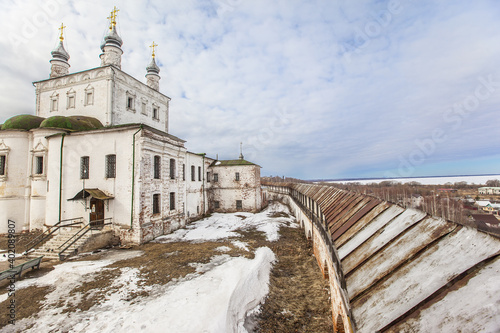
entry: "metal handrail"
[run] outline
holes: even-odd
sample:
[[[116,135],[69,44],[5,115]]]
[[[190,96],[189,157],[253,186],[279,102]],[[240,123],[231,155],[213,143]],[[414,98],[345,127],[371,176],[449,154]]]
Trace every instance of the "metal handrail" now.
[[[54,233],[61,228],[65,227],[69,227],[74,225],[81,224],[83,223],[83,217],[79,217],[77,218],[73,218],[69,219],[61,220],[54,225],[53,226],[49,226],[48,229],[43,232],[43,233],[36,237],[32,240],[26,245],[27,249],[24,252],[24,254],[27,254],[30,250],[34,248],[39,244],[48,238]],[[69,221],[74,221],[79,219],[82,220],[82,221],[72,223],[68,224],[60,225],[61,223]]]
[[[112,224],[112,221],[107,223],[105,223],[104,221],[108,220],[112,220],[112,218],[105,218],[107,219],[96,220],[88,223],[84,226],[81,229],[65,242],[57,248],[59,249],[65,245],[69,242],[69,244],[60,251],[58,255],[59,255],[60,260],[64,260],[67,256],[64,256],[63,253],[89,231],[98,229],[102,229],[100,227],[98,228],[93,227],[92,224],[94,224],[97,222],[103,221],[102,227],[103,226]]]

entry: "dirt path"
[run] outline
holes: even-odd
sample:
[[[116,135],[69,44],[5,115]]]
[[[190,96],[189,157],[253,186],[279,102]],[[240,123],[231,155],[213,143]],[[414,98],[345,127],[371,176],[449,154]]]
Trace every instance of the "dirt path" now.
[[[26,318],[35,319],[38,312],[50,308],[57,313],[69,313],[85,311],[100,303],[118,288],[112,283],[124,270],[135,269],[139,270],[141,289],[137,292],[127,294],[125,300],[132,303],[148,295],[148,287],[163,285],[196,272],[192,263],[208,263],[213,256],[221,254],[220,247],[226,247],[224,253],[233,257],[240,256],[252,259],[256,248],[266,246],[272,249],[277,259],[271,274],[270,283],[270,291],[253,326],[255,332],[333,332],[332,326],[328,287],[322,276],[301,229],[292,227],[282,227],[280,231],[280,240],[273,242],[267,241],[263,233],[255,230],[238,231],[242,236],[216,241],[195,243],[189,242],[151,243],[125,250],[111,250],[85,256],[72,260],[72,262],[105,260],[111,253],[141,250],[143,255],[117,261],[94,273],[91,278],[76,282],[74,286],[69,286],[63,297],[48,300],[47,295],[54,291],[53,287],[33,285],[16,291],[17,321]],[[23,279],[45,275],[53,269],[57,262],[48,262],[43,264],[40,270],[27,272]],[[9,299],[0,303],[0,327],[7,326],[8,320],[6,309]],[[234,245],[234,240],[245,241],[248,246],[248,251]],[[1,281],[0,286],[0,298],[6,291],[7,281]],[[9,324],[8,331],[16,331],[15,327]]]
[[[270,247],[277,256],[278,261],[273,268],[270,281],[270,292],[263,306],[259,317],[258,332],[264,333],[281,332],[309,332],[313,333],[326,332],[333,332],[329,294],[329,286],[322,276],[312,252],[312,247],[304,237],[301,229],[282,228],[280,232],[281,236],[279,241]]]

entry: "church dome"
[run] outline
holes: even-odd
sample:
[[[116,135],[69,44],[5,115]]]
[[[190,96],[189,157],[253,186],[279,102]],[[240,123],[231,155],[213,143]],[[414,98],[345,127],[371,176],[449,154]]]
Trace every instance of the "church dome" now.
[[[69,117],[61,116],[53,116],[46,119],[40,124],[40,128],[54,128],[65,129],[73,131],[82,131],[98,129],[103,127],[102,123],[97,119],[92,117],[82,116],[67,116]]]
[[[34,128],[38,128],[45,118],[40,117],[32,115],[17,115],[5,121],[5,122],[1,127],[2,130],[14,129],[21,130],[30,130]]]
[[[155,58],[153,57],[150,63],[146,68],[148,74],[159,74],[160,70],[160,69],[157,65],[155,61]]]
[[[68,61],[70,57],[68,53],[64,48],[62,41],[60,41],[58,45],[51,53],[53,59],[63,60],[64,61]]]
[[[113,25],[104,38],[103,44],[102,42],[101,44],[101,49],[103,49],[105,45],[110,45],[114,46],[119,47],[124,43],[116,31],[116,27]]]

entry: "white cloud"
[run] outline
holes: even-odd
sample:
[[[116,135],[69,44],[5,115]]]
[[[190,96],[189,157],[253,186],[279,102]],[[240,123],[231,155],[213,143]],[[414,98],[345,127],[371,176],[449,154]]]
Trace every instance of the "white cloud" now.
[[[314,178],[370,176],[383,176],[385,171],[397,169],[401,158],[408,158],[418,147],[417,143],[430,137],[437,128],[447,135],[414,171],[414,175],[470,172],[471,166],[485,159],[494,160],[500,145],[496,106],[500,103],[500,86],[459,121],[449,112],[455,103],[464,103],[480,84],[478,77],[499,81],[500,38],[499,5],[494,1],[441,3],[404,0],[351,2],[223,0],[205,1],[99,1],[78,2],[62,0],[50,0],[43,5],[35,1],[11,1],[0,14],[2,63],[0,67],[1,104],[0,123],[18,113],[34,113],[34,90],[30,83],[48,77],[50,52],[57,41],[57,29],[62,20],[67,27],[65,43],[71,56],[71,71],[77,71],[99,66],[99,44],[106,27],[106,17],[115,4],[119,7],[119,32],[124,41],[122,69],[143,81],[150,54],[149,46],[153,40],[159,44],[157,58],[161,68],[161,91],[172,98],[170,133],[185,139],[189,150],[226,158],[237,158],[239,142],[243,141],[247,157],[264,167],[262,173]],[[478,173],[490,170],[478,166]]]

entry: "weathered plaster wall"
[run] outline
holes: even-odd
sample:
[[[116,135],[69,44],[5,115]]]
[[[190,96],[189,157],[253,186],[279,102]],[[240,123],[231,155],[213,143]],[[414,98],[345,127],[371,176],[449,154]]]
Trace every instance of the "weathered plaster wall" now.
[[[145,242],[153,239],[185,225],[183,201],[185,188],[185,182],[182,176],[182,166],[185,162],[186,151],[182,141],[175,141],[156,133],[145,130],[142,135],[140,142],[140,163],[138,179],[138,205],[137,210],[138,226],[141,230],[141,237],[140,242]],[[160,178],[155,180],[154,173],[154,156],[160,156]],[[158,194],[160,198],[160,205],[158,213],[153,214],[153,195]],[[173,159],[175,164],[174,176],[172,180],[170,174],[170,160]],[[173,206],[170,205],[170,193],[174,193],[175,200]]]
[[[255,212],[260,210],[262,206],[262,195],[260,183],[260,167],[256,165],[236,165],[234,166],[213,166],[210,168],[212,191],[211,195],[212,203],[218,200],[219,204],[218,210],[212,204],[212,210],[218,212],[229,212],[244,211]],[[242,208],[238,209],[236,205],[236,200],[242,200]],[[214,181],[214,174],[218,174],[218,182]],[[236,173],[239,173],[239,180],[236,180]]]
[[[199,218],[203,215],[208,212],[209,208],[208,202],[209,200],[209,196],[208,192],[211,186],[211,183],[207,181],[207,172],[209,166],[214,160],[200,155],[188,152],[186,155],[185,174],[186,182],[186,195],[185,204],[186,202],[185,212],[188,220],[193,220]],[[194,180],[192,180],[192,167],[194,167]]]
[[[31,133],[25,131],[11,130],[4,130],[0,132],[0,148],[3,154],[7,155],[7,162],[5,176],[0,177],[0,222],[0,233],[6,233],[8,230],[7,220],[10,219],[16,222],[16,232],[20,232],[28,228],[29,224],[30,201],[29,197],[30,191],[30,182],[28,175],[31,160],[29,152],[31,149]]]

